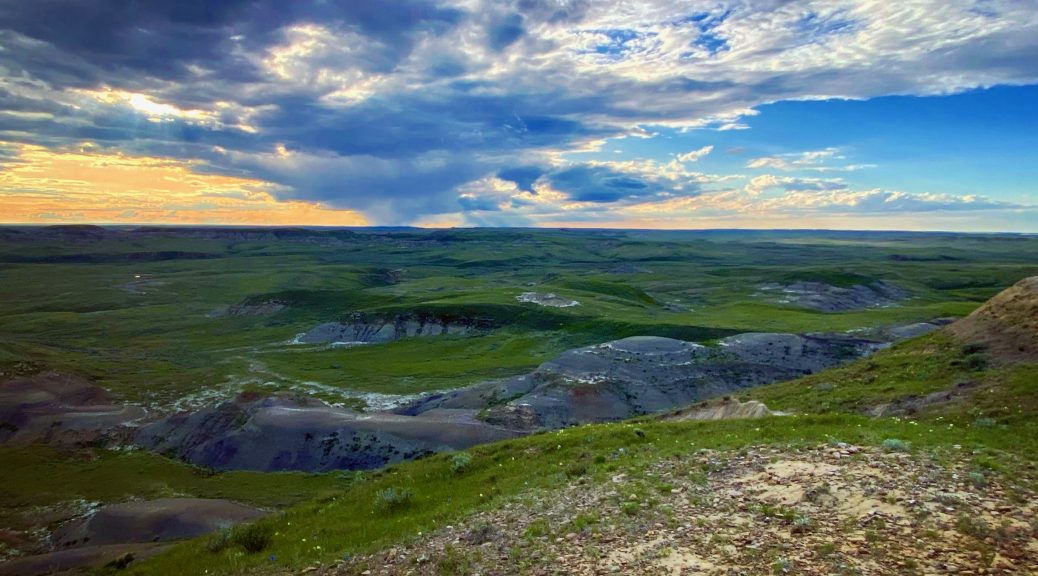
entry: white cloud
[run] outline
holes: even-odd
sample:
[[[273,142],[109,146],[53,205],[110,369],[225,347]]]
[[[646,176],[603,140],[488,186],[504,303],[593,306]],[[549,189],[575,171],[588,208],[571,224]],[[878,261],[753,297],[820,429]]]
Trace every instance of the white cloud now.
[[[831,190],[843,189],[847,187],[843,180],[838,178],[825,179],[819,178],[800,178],[787,176],[761,175],[751,179],[744,188],[745,192],[753,196],[758,196],[770,190],[777,189],[801,192]]]
[[[711,153],[713,149],[713,145],[706,145],[701,148],[676,156],[680,162],[696,162]]]
[[[824,149],[794,153],[781,154],[754,158],[747,162],[746,167],[752,169],[770,168],[785,171],[804,170],[818,172],[850,172],[875,167],[875,164],[857,164],[829,165],[828,162],[834,160],[842,161],[846,160],[846,156],[840,153],[840,148],[829,147]]]

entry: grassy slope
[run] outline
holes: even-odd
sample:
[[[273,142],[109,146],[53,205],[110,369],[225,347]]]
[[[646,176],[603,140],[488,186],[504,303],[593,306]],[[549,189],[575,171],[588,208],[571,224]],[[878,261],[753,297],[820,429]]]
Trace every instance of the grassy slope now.
[[[971,355],[940,334],[912,341],[851,365],[792,382],[760,388],[748,395],[803,414],[749,421],[669,422],[647,419],[629,423],[585,426],[479,447],[469,468],[459,474],[451,471],[451,455],[443,454],[371,474],[345,492],[290,509],[283,517],[263,521],[276,534],[263,554],[247,554],[237,548],[216,553],[205,552],[205,538],[182,544],[170,553],[132,569],[135,574],[162,574],[176,566],[206,566],[210,574],[265,573],[338,559],[342,555],[378,549],[455,521],[522,491],[559,489],[578,474],[600,482],[621,471],[636,479],[657,460],[682,457],[702,448],[737,449],[755,444],[808,445],[837,441],[875,446],[892,437],[909,443],[915,449],[943,453],[971,454],[978,469],[993,470],[1034,482],[1038,446],[1035,419],[1038,414],[1038,365],[986,369],[969,359]],[[866,418],[856,411],[878,403],[944,389],[962,377],[976,383],[975,397],[934,408],[911,418]],[[400,510],[387,511],[378,507],[378,492],[389,488],[412,491],[414,499]]]
[[[983,352],[959,345],[943,331],[906,342],[861,361],[796,380],[751,390],[744,397],[761,400],[771,408],[804,414],[833,412],[856,413],[871,407],[901,399],[918,398],[932,393],[957,390],[961,392],[950,401],[922,407],[910,417],[914,421],[939,425],[941,429],[990,429],[992,433],[983,435],[987,446],[1020,454],[1032,462],[1038,459],[1038,364],[991,365]]]

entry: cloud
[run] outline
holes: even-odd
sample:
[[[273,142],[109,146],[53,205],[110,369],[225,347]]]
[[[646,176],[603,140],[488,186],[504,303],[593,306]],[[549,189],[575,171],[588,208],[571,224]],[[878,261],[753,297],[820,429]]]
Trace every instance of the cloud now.
[[[552,173],[549,178],[552,187],[564,193],[573,201],[604,203],[614,202],[628,198],[650,195],[659,191],[658,187],[641,179],[601,166],[577,166]]]
[[[1038,207],[997,201],[978,195],[959,196],[935,193],[917,193],[880,189],[854,189],[840,178],[801,178],[784,175],[759,175],[735,187],[743,176],[706,174],[689,171],[676,160],[663,164],[650,161],[592,162],[537,169],[539,175],[527,189],[508,179],[493,176],[464,185],[449,220],[456,225],[497,225],[510,221],[530,225],[601,225],[647,227],[695,228],[702,222],[732,226],[740,222],[785,227],[793,223],[800,227],[823,226],[838,222],[840,226],[854,228],[853,218],[864,218],[885,228],[898,221],[904,226],[912,221],[898,218],[912,213],[916,219],[909,228],[917,228],[919,222],[950,221],[939,214],[965,214],[980,221],[997,221],[998,215],[1038,214]],[[876,219],[884,214],[891,218],[888,223]]]
[[[978,10],[972,2],[844,3],[732,2],[699,8],[676,0],[633,0],[618,11],[613,3],[578,0],[403,0],[396,2],[233,0],[217,3],[54,0],[0,5],[0,139],[58,150],[87,140],[130,156],[165,157],[197,172],[267,182],[276,198],[359,211],[376,223],[405,223],[451,215],[459,209],[459,192],[468,184],[498,175],[531,196],[539,196],[538,181],[601,217],[602,206],[691,194],[704,184],[685,177],[663,182],[612,165],[563,166],[554,161],[567,152],[594,149],[609,138],[655,134],[658,128],[743,130],[760,105],[781,100],[948,94],[998,84],[1018,85],[1038,82],[1038,14],[1026,3],[993,0]],[[867,165],[836,163],[837,157],[808,157],[777,155],[751,160],[751,169],[851,171]],[[542,174],[507,172],[521,166],[540,166]],[[485,212],[486,203],[471,202],[468,211]]]
[[[958,196],[954,195],[930,193],[917,194],[879,189],[861,191],[837,190],[826,191],[821,194],[806,194],[802,191],[796,191],[766,205],[770,207],[814,211],[878,213],[914,213],[934,211],[980,211],[1018,209],[1024,207],[1018,204],[996,201],[977,195]]]
[[[60,151],[53,151],[37,146],[0,143],[0,149],[14,150],[17,161],[6,166],[0,174],[0,203],[4,204],[4,221],[15,223],[35,223],[54,220],[111,223],[245,224],[256,225],[363,225],[368,221],[356,211],[331,209],[314,202],[278,200],[274,195],[277,185],[252,179],[200,173],[193,164],[164,158],[133,156],[89,146]]]
[[[825,149],[760,157],[752,159],[745,166],[752,169],[770,168],[785,171],[801,170],[819,172],[851,172],[863,169],[876,167],[876,164],[846,164],[834,166],[827,163],[833,160],[846,161],[846,156],[842,154],[839,148],[831,147]]]
[[[506,16],[488,27],[488,32],[489,44],[492,49],[498,51],[502,50],[511,45],[521,38],[526,32],[523,24],[524,20],[522,15],[514,13]]]
[[[703,147],[677,156],[678,160],[682,162],[696,162],[711,153],[713,149],[713,145],[707,145]]]
[[[544,174],[544,169],[538,166],[516,166],[503,169],[497,173],[497,177],[504,180],[513,182],[520,190],[532,192],[534,183]]]
[[[787,176],[761,175],[751,179],[744,188],[745,192],[753,196],[758,196],[772,189],[780,189],[786,191],[802,192],[840,190],[848,187],[842,179],[800,178]]]

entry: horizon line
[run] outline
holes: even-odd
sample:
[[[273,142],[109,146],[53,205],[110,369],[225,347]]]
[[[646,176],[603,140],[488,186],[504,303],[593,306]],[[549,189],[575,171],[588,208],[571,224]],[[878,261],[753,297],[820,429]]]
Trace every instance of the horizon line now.
[[[433,227],[410,225],[359,225],[337,226],[296,224],[298,225],[211,224],[133,223],[94,223],[90,222],[74,223],[8,223],[0,222],[0,228],[34,228],[89,227],[115,229],[156,228],[183,229],[212,229],[273,230],[279,229],[330,230],[370,230],[393,229],[425,231],[466,230],[545,230],[568,231],[667,232],[794,232],[873,233],[937,234],[1038,236],[1038,232],[991,230],[961,231],[941,229],[914,230],[906,229],[804,228],[652,228],[560,226],[467,226]]]

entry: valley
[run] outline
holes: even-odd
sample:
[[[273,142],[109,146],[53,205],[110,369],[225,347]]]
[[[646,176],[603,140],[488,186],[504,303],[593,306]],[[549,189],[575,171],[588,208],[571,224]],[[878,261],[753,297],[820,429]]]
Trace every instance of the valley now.
[[[648,473],[688,450],[790,450],[838,441],[865,455],[891,438],[936,455],[949,449],[1018,454],[1025,464],[991,468],[1019,491],[1030,490],[1035,447],[1018,436],[1033,431],[1030,399],[1034,308],[1019,308],[1036,293],[1032,284],[1020,283],[966,320],[955,322],[1021,278],[1038,275],[1038,241],[1028,236],[858,232],[324,229],[108,228],[70,226],[4,229],[0,263],[0,453],[26,468],[4,480],[2,574],[46,574],[50,566],[103,566],[151,573],[214,537],[203,534],[254,518],[277,534],[295,533],[288,518],[317,506],[311,550],[267,534],[259,550],[276,549],[269,567],[302,567],[316,560],[320,570],[362,573],[363,562],[327,562],[332,547],[364,553],[514,499]],[[234,539],[208,556],[207,564],[231,574],[264,558]],[[89,521],[108,511],[138,523],[106,531],[134,536],[91,542]],[[373,505],[379,525],[324,525]],[[118,491],[106,492],[68,478],[120,474]],[[187,509],[208,528],[168,530],[180,508]],[[402,503],[380,513],[378,501],[395,490]],[[658,498],[629,519],[659,517]],[[55,487],[41,491],[30,470],[45,471]],[[203,538],[167,551],[167,542],[193,536]],[[953,465],[972,469],[971,457],[959,451]]]

